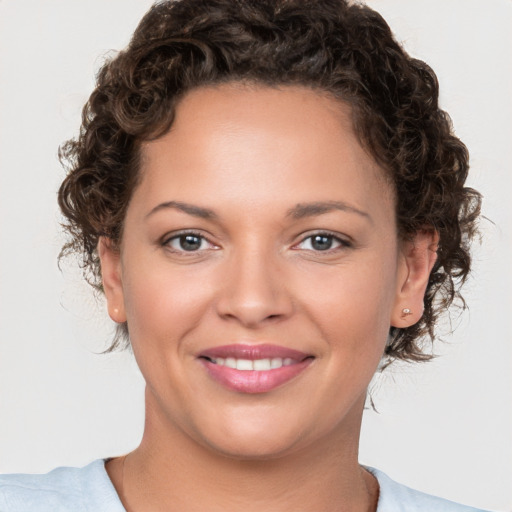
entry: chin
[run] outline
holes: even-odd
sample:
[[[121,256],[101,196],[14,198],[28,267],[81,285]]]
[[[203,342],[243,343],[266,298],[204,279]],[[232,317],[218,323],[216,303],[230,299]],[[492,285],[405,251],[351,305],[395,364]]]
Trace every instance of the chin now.
[[[256,461],[278,459],[295,452],[298,448],[297,443],[282,439],[276,439],[274,435],[269,438],[268,433],[261,436],[257,439],[229,439],[229,442],[219,442],[217,443],[210,441],[207,446],[216,453],[229,458],[244,461]]]
[[[215,453],[231,458],[242,460],[257,460],[278,458],[299,450],[304,443],[304,437],[297,427],[293,428],[296,422],[291,421],[285,423],[281,417],[279,422],[275,417],[273,421],[263,421],[259,419],[245,415],[245,421],[229,422],[213,425],[209,428],[197,433],[196,441]]]

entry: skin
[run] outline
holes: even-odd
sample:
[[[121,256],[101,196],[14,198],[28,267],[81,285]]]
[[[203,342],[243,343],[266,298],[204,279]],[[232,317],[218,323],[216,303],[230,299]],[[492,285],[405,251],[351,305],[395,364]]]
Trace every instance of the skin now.
[[[358,442],[366,390],[382,356],[390,325],[404,327],[420,320],[423,296],[435,255],[435,234],[424,230],[407,242],[398,241],[394,210],[394,193],[382,170],[364,150],[353,133],[348,106],[325,95],[303,87],[271,88],[231,84],[193,90],[178,105],[174,125],[166,135],[143,146],[141,180],[128,206],[120,252],[113,250],[107,239],[101,239],[99,250],[109,314],[117,322],[127,321],[135,356],[146,381],[146,423],[142,444],[125,458],[113,459],[106,467],[127,511],[221,511],[241,510],[306,511],[376,510],[378,485],[372,476],[358,465]],[[204,349],[239,342],[251,344],[271,343],[311,354],[314,360],[298,377],[267,393],[249,394],[230,391],[210,377],[196,356]],[[177,235],[191,229],[199,237],[199,249],[185,252]],[[312,244],[312,234],[327,233],[331,249],[318,251]],[[171,202],[207,209],[214,215],[207,219],[195,209],[162,205]],[[322,202],[324,208],[302,209],[302,215],[289,214],[295,208]],[[402,308],[411,308],[413,314],[403,317]]]

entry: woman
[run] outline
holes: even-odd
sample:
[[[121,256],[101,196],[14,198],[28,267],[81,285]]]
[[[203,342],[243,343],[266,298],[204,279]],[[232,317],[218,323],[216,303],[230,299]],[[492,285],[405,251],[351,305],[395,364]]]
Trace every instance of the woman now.
[[[303,510],[471,510],[400,486],[375,469],[360,467],[357,456],[360,427],[367,387],[377,368],[396,359],[419,361],[429,359],[421,344],[425,336],[433,336],[436,318],[452,301],[469,271],[468,244],[473,235],[481,201],[477,192],[464,187],[467,170],[467,149],[451,132],[447,116],[437,107],[437,80],[428,65],[408,57],[396,43],[383,19],[372,10],[338,1],[245,2],[185,0],[158,4],[143,18],[127,50],[105,65],[85,111],[80,139],[68,143],[62,151],[71,168],[58,196],[71,238],[65,250],[82,254],[90,282],[105,292],[109,313],[119,327],[114,347],[129,340],[146,383],[146,425],[141,445],[125,456],[96,462],[81,470],[61,469],[42,477],[16,476],[2,478],[1,510]]]

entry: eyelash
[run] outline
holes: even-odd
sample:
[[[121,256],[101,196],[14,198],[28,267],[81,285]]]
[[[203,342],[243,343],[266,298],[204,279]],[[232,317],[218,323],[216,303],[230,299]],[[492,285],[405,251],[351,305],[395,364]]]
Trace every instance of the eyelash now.
[[[164,238],[161,245],[167,248],[174,253],[184,255],[188,254],[192,255],[199,252],[200,249],[187,251],[187,250],[182,248],[178,249],[171,246],[171,241],[180,241],[180,239],[189,236],[195,237],[200,239],[201,243],[206,242],[212,246],[217,247],[211,242],[201,233],[193,230],[188,230],[176,233],[169,237]]]
[[[323,237],[329,239],[331,243],[336,243],[339,245],[333,248],[329,247],[324,250],[312,248],[304,249],[312,252],[329,254],[340,250],[352,247],[352,244],[348,241],[331,232],[322,231],[320,232],[312,233],[302,238],[300,242],[294,245],[291,249],[299,250],[297,247],[309,240],[312,241],[314,237]],[[201,250],[200,247],[195,250],[188,250],[181,248],[175,248],[171,246],[171,241],[180,241],[180,239],[185,237],[190,236],[200,239],[201,243],[206,242],[215,248],[218,248],[201,233],[193,230],[188,230],[173,234],[172,236],[164,239],[162,245],[175,253],[184,255],[197,253]]]
[[[331,232],[325,231],[321,231],[319,232],[311,233],[301,239],[299,243],[294,245],[294,249],[308,240],[312,240],[316,237],[324,237],[330,239],[332,243],[336,243],[339,245],[335,248],[330,247],[324,250],[315,250],[314,248],[308,249],[304,249],[316,253],[322,253],[329,254],[334,252],[352,247],[352,244],[350,242]]]

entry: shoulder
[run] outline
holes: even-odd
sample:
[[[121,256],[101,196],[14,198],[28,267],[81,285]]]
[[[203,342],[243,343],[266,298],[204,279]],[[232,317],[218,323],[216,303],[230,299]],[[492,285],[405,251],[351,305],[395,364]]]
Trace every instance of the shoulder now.
[[[424,493],[410,488],[394,481],[384,473],[376,469],[366,467],[377,479],[380,487],[380,491],[377,512],[429,512],[433,511],[440,512],[485,512],[485,511],[460,504]]]
[[[87,512],[92,511],[125,512],[105,470],[104,461],[100,459],[82,468],[61,467],[43,475],[20,474],[0,475],[0,512]]]

